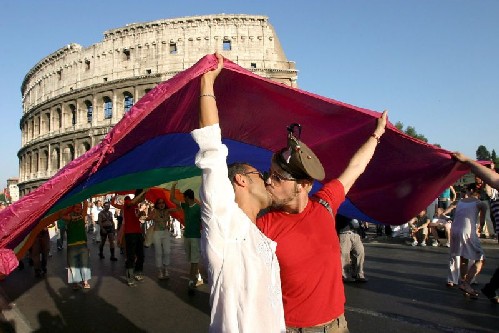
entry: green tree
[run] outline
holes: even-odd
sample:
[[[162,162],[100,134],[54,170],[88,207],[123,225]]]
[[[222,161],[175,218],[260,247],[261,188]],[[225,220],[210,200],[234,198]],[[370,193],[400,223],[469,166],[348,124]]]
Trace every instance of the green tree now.
[[[0,201],[5,202],[6,201],[5,198],[5,194],[4,193],[0,193]]]
[[[402,122],[398,121],[395,123],[395,127],[399,130],[410,136],[425,142],[428,142],[428,140],[424,135],[417,133],[415,127],[411,126],[407,126],[407,127],[404,131],[404,125]]]
[[[476,159],[479,160],[489,160],[491,159],[491,155],[490,153],[484,145],[480,145],[476,151]]]
[[[494,162],[496,165],[498,161],[497,158],[495,150],[493,149],[491,154],[491,158]]]
[[[398,130],[403,131],[403,127],[404,127],[403,123],[399,121],[398,120],[395,124],[395,126]]]

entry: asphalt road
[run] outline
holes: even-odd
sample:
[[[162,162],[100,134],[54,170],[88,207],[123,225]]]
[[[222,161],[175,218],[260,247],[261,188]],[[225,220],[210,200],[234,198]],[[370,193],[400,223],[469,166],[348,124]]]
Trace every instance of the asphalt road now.
[[[17,270],[0,283],[0,305],[2,309],[0,332],[119,332],[123,333],[146,332],[207,332],[209,321],[209,291],[206,285],[200,286],[194,295],[189,295],[187,289],[188,265],[184,262],[183,239],[172,239],[172,264],[169,281],[157,281],[152,248],[146,249],[145,280],[136,287],[130,288],[125,284],[124,271],[124,257],[120,256],[118,262],[110,262],[108,256],[103,261],[97,257],[97,245],[91,243],[92,278],[90,282],[93,288],[75,292],[68,287],[65,266],[66,251],[57,252],[53,243],[53,255],[49,261],[47,278],[36,279],[32,268],[27,265],[23,271]],[[448,256],[448,249],[443,247],[411,247],[398,240],[380,239],[365,242],[366,258],[365,270],[370,282],[363,284],[346,284],[346,316],[351,332],[426,332],[498,332],[499,306],[491,304],[482,294],[477,301],[467,298],[456,288],[445,287]],[[499,247],[496,242],[487,241],[483,243],[487,259],[485,267],[478,279],[478,288],[488,281],[493,271],[499,264]]]

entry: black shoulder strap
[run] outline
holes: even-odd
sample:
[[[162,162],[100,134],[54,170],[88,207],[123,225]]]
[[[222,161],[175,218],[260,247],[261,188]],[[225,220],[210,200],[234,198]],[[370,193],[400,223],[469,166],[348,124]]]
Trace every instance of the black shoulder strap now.
[[[334,219],[335,217],[331,207],[330,206],[328,202],[321,198],[315,198],[314,200],[318,202],[326,208],[329,212],[333,218]]]

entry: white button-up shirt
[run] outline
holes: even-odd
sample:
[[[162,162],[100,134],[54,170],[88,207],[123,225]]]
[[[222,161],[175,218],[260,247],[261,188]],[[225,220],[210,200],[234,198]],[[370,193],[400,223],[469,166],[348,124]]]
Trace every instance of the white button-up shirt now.
[[[192,131],[192,136],[200,148],[196,156],[196,165],[203,170],[200,197],[202,202],[203,246],[202,250],[208,261],[208,269],[211,292],[210,293],[211,315],[210,332],[286,332],[283,310],[279,267],[275,251],[277,244],[265,236],[239,207],[236,203],[233,187],[228,178],[228,171],[226,161],[228,149],[221,141],[221,131],[218,124]]]

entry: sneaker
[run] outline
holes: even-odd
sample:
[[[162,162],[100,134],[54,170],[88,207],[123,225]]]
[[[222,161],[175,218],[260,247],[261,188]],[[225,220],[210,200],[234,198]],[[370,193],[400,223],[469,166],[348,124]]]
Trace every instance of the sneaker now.
[[[450,244],[448,241],[447,244],[446,242],[444,246],[448,248],[450,248]]]
[[[344,277],[343,280],[344,283],[356,282],[356,279],[351,277]]]
[[[113,257],[110,258],[111,261],[118,261],[118,259],[117,258],[113,256]]]
[[[164,274],[162,269],[159,269],[158,274],[158,279],[161,280],[165,278]]]
[[[368,282],[368,279],[364,277],[357,277],[356,279],[355,277],[355,282],[361,283],[365,283]]]
[[[435,239],[432,243],[433,248],[434,247],[438,247],[439,245],[438,241],[436,240]]]
[[[101,259],[105,259],[105,256],[101,253],[99,253],[99,258]]]
[[[132,279],[133,280],[128,280],[127,283],[128,286],[132,287],[136,286],[136,284],[134,280]]]
[[[188,286],[190,290],[191,288],[191,290],[196,288],[196,284],[195,281],[191,280],[188,282]]]
[[[426,245],[426,243],[424,241],[420,243],[420,246],[425,247]]]
[[[164,267],[163,271],[163,275],[165,279],[169,278],[169,273],[166,267],[165,269]]]
[[[411,246],[417,246],[418,244],[418,242],[417,241],[413,241],[411,244]]]
[[[143,281],[144,279],[143,275],[141,274],[143,273],[139,273],[134,276],[135,280],[139,281]]]

